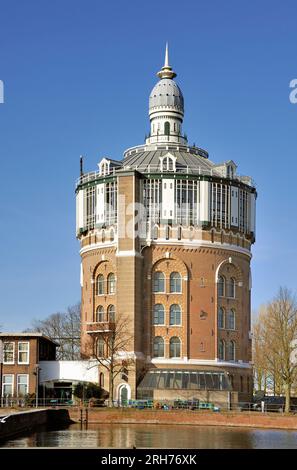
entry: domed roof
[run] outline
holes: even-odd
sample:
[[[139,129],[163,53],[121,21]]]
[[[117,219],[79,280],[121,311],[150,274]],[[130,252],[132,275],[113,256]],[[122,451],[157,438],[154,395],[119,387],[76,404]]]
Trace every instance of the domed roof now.
[[[156,108],[165,107],[169,107],[174,109],[180,112],[184,113],[184,99],[181,90],[174,80],[167,78],[162,78],[154,87],[150,95],[149,100],[149,113]]]

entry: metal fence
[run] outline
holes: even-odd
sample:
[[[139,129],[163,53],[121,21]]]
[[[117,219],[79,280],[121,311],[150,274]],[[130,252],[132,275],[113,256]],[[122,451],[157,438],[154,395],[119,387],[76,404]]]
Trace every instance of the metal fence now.
[[[142,400],[113,401],[113,407],[122,409],[155,410],[162,410],[166,411],[175,410],[183,410],[201,412],[207,411],[216,412],[232,412],[239,413],[243,412],[252,413],[285,413],[285,403],[283,399],[276,403],[262,401],[256,402],[240,402],[236,403],[218,402],[210,402],[199,400],[160,400],[140,399]],[[61,407],[92,408],[110,407],[109,400],[97,399],[82,400],[78,399],[71,400],[67,399],[42,398],[38,399],[34,398],[4,397],[1,401],[1,408],[7,408],[24,409],[28,408]],[[297,414],[297,405],[291,404],[290,409],[290,413]]]

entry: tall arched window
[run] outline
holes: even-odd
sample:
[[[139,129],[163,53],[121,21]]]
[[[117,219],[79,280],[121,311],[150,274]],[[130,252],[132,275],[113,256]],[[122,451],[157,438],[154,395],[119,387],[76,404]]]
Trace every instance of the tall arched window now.
[[[219,276],[218,281],[218,296],[221,297],[225,296],[225,280],[224,276]]]
[[[99,384],[100,388],[103,388],[104,386],[104,375],[101,371],[99,378]]]
[[[169,324],[172,325],[180,325],[181,323],[181,309],[179,305],[178,304],[174,304],[170,306],[170,319]]]
[[[103,322],[104,320],[104,310],[103,305],[102,307],[101,305],[97,307],[96,314],[96,322]]]
[[[231,298],[235,298],[235,286],[236,282],[234,278],[231,278],[227,283],[227,297]]]
[[[172,272],[170,275],[170,292],[173,293],[181,293],[182,291],[182,278],[180,273],[176,272]]]
[[[116,282],[114,273],[110,273],[107,278],[107,290],[108,294],[114,294],[116,290]]]
[[[115,306],[113,305],[109,305],[107,310],[108,320],[110,322],[115,322]]]
[[[96,279],[96,291],[97,295],[103,295],[104,293],[104,278],[103,274],[99,274]]]
[[[153,228],[153,238],[154,240],[158,239],[158,231],[159,229],[157,225],[156,224]]]
[[[161,337],[155,337],[153,343],[153,357],[164,357],[164,339]]]
[[[96,354],[98,358],[104,357],[105,353],[105,343],[103,338],[99,337],[97,340],[97,349]]]
[[[232,309],[228,311],[227,322],[227,329],[234,330],[235,330],[235,311]]]
[[[181,343],[179,338],[177,337],[174,337],[170,338],[170,345],[169,343],[170,348],[169,352],[170,358],[177,358],[181,356]]]
[[[218,352],[220,361],[221,360],[225,360],[225,344],[224,340],[220,340],[219,343]]]
[[[235,361],[235,341],[231,340],[233,341],[230,341],[229,346],[229,360],[234,361]]]
[[[218,327],[220,328],[224,328],[225,326],[225,313],[223,308],[221,307],[219,307],[218,314]]]
[[[170,124],[167,120],[164,125],[164,134],[169,136],[170,134]]]
[[[110,231],[110,241],[114,241],[114,231],[112,228]]]
[[[155,293],[160,292],[165,292],[165,276],[163,272],[155,272],[153,278],[153,290]]]
[[[168,240],[170,239],[170,227],[168,226],[167,225],[165,231],[166,231],[165,235],[167,241]]]
[[[154,313],[153,324],[156,325],[163,325],[165,322],[165,313],[164,306],[161,304],[156,304],[154,307]]]
[[[102,234],[101,232],[102,238],[102,243],[106,242],[105,241],[105,230],[102,230]]]

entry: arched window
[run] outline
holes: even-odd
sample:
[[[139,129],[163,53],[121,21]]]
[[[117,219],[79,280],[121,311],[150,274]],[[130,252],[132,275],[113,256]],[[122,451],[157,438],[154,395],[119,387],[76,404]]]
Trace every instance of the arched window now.
[[[229,346],[229,360],[234,361],[235,361],[235,341],[231,340],[233,341],[230,341]]]
[[[235,311],[232,309],[228,311],[227,322],[227,329],[234,330],[235,330]]]
[[[235,298],[235,286],[236,282],[234,278],[231,278],[227,283],[227,297],[231,298]]]
[[[163,272],[156,272],[154,273],[153,284],[153,290],[155,293],[160,292],[165,292],[165,276]]]
[[[218,351],[219,355],[219,359],[221,360],[225,360],[225,344],[224,340],[220,340],[219,343]]]
[[[225,313],[223,308],[221,307],[219,307],[218,314],[218,327],[220,328],[224,328],[225,326]]]
[[[153,357],[164,357],[164,339],[161,337],[155,337],[153,343]]]
[[[179,338],[177,337],[174,337],[170,338],[170,348],[169,352],[170,358],[177,358],[181,356],[181,343]]]
[[[102,234],[101,232],[102,238],[102,243],[106,242],[105,241],[105,230],[102,230]]]
[[[116,282],[114,273],[110,273],[107,278],[107,290],[108,294],[114,294],[116,290]]]
[[[173,159],[169,157],[167,159],[167,170],[170,171],[174,171],[174,168]]]
[[[114,241],[114,231],[112,228],[110,231],[110,241]]]
[[[219,297],[223,297],[225,294],[225,280],[224,276],[219,276],[218,281],[218,295]]]
[[[174,304],[170,306],[170,319],[169,324],[172,325],[180,325],[181,323],[181,309],[179,305],[178,304]]]
[[[175,171],[175,161],[170,155],[164,157],[160,157],[160,163],[161,171],[167,172],[168,171]]]
[[[167,122],[165,122],[164,127],[164,134],[169,136],[170,134],[170,124],[167,120]]]
[[[182,278],[180,273],[176,272],[172,272],[170,275],[170,292],[173,293],[181,293],[182,291]]]
[[[97,307],[96,314],[96,322],[103,322],[104,320],[104,310],[103,305],[102,307],[101,305]]]
[[[97,295],[104,295],[104,278],[103,274],[99,274],[96,279],[96,291]]]
[[[105,353],[105,343],[103,338],[99,337],[97,341],[97,349],[96,353],[97,357],[104,357]]]
[[[107,310],[108,320],[110,322],[115,322],[115,306],[113,305],[109,305]]]
[[[154,313],[153,324],[156,325],[164,325],[165,319],[165,313],[164,306],[161,304],[156,304],[154,307]]]
[[[153,228],[153,238],[154,240],[158,239],[158,227],[156,224]]]
[[[104,386],[104,375],[101,371],[99,378],[99,384],[100,388],[103,388]]]

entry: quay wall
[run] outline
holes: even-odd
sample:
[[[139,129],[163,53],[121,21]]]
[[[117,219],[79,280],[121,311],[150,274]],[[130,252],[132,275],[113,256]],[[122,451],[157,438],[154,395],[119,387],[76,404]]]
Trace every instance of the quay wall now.
[[[277,429],[297,429],[297,415],[289,415],[276,413],[238,412],[221,412],[203,411],[181,410],[152,410],[119,409],[96,409],[88,408],[88,423],[121,424],[154,424],[183,425],[222,426]],[[69,409],[71,420],[79,422],[81,417],[80,410],[76,408]]]
[[[0,440],[4,440],[25,432],[31,431],[39,426],[46,425],[61,425],[71,423],[68,410],[64,409],[41,409],[9,413],[10,412],[5,413],[5,410],[0,409]]]

